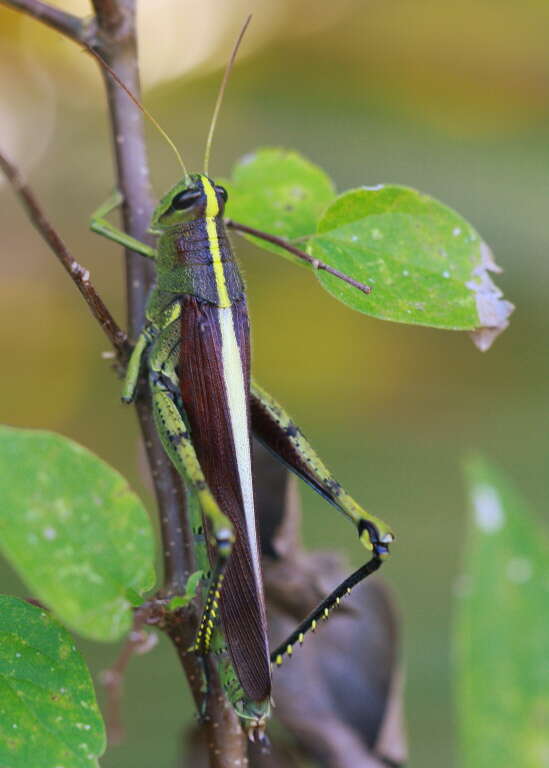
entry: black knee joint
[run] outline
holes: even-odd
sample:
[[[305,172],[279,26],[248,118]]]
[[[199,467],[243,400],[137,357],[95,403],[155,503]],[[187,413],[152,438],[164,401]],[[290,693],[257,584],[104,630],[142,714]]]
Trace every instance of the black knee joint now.
[[[357,524],[358,533],[361,538],[366,530],[372,544],[373,551],[376,556],[381,557],[388,554],[389,550],[388,544],[380,541],[379,534],[376,527],[369,521],[362,519]]]

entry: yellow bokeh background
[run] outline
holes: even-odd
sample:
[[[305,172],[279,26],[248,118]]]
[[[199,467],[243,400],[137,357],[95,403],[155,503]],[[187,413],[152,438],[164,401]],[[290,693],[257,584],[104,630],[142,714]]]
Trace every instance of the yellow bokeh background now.
[[[144,100],[181,149],[188,167],[200,171],[205,137],[223,66],[246,13],[255,14],[226,95],[212,155],[211,172],[225,176],[237,158],[261,144],[295,148],[326,169],[340,189],[391,181],[417,187],[456,208],[482,233],[505,272],[497,281],[517,307],[510,328],[487,354],[478,353],[466,335],[385,323],[354,314],[330,298],[307,272],[235,240],[248,283],[253,329],[255,376],[287,406],[343,482],[369,508],[392,523],[399,536],[384,574],[395,590],[403,620],[403,646],[407,670],[407,709],[413,768],[458,765],[451,693],[451,620],[466,514],[461,464],[468,452],[479,451],[500,464],[540,512],[545,509],[547,448],[547,320],[548,252],[549,6],[542,0],[466,0],[458,4],[445,0],[227,0],[142,0],[138,5]],[[108,348],[74,287],[28,223],[11,190],[2,183],[0,217],[2,237],[0,323],[2,421],[15,425],[53,429],[75,438],[120,469],[153,509],[151,498],[142,478],[134,414],[119,404],[119,383],[101,353]],[[122,259],[119,249],[88,232],[88,216],[114,186],[102,85],[95,65],[76,46],[34,21],[2,8],[0,14],[0,146],[20,164],[75,257],[90,269],[94,281],[119,321],[124,319]],[[181,749],[183,720],[190,721],[191,709],[172,651],[163,640],[160,647],[131,666],[125,698],[129,740],[102,759],[105,768],[174,764]],[[355,565],[362,554],[351,529],[308,491],[303,491],[307,547],[337,547]],[[151,127],[147,129],[155,193],[174,181],[178,171],[169,149]],[[95,674],[115,655],[115,648],[81,643]],[[2,592],[27,593],[6,567],[0,571]],[[89,13],[88,2],[58,3],[77,13]]]

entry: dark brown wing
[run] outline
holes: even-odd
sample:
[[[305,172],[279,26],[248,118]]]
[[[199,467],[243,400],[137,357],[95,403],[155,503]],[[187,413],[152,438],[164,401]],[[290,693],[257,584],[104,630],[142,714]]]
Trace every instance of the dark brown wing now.
[[[229,517],[235,528],[236,540],[224,579],[221,597],[221,612],[225,634],[231,657],[243,689],[252,700],[258,701],[270,696],[270,668],[263,591],[260,574],[258,580],[254,574],[253,558],[247,531],[237,463],[231,429],[231,422],[223,372],[221,331],[219,323],[219,308],[188,295],[183,302],[181,318],[181,346],[179,368],[180,389],[195,448],[207,481],[223,512]],[[245,382],[245,403],[249,404],[249,377],[250,359],[248,318],[245,298],[234,302],[231,309],[236,339],[240,350]]]

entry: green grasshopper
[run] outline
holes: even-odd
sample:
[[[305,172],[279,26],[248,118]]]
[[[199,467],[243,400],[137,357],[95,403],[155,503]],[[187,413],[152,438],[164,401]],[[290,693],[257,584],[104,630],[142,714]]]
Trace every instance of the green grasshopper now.
[[[178,154],[185,175],[161,200],[153,213],[150,231],[159,238],[155,249],[114,228],[105,217],[122,202],[118,193],[101,206],[90,219],[92,230],[156,262],[156,281],[148,300],[145,323],[128,362],[122,398],[128,404],[135,399],[141,370],[147,371],[155,422],[163,447],[183,480],[190,501],[191,521],[198,548],[198,564],[206,574],[203,614],[192,650],[202,657],[214,651],[224,690],[250,736],[262,734],[270,711],[271,663],[278,664],[339,601],[356,583],[378,568],[394,536],[388,526],[362,509],[336,481],[286,411],[250,377],[250,332],[244,284],[227,235],[223,217],[228,193],[208,176],[208,160],[213,132],[224,88],[246,24],[229,61],[218,97],[206,147],[204,174],[188,174]],[[334,590],[277,649],[269,653],[265,607],[252,482],[251,441],[252,433],[281,461],[352,521],[364,546],[372,553],[372,558]],[[120,86],[136,101],[110,69]]]

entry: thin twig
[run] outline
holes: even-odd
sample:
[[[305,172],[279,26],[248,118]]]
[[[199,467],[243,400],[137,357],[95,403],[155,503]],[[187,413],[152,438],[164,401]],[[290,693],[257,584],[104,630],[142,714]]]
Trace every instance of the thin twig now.
[[[18,170],[4,155],[0,153],[0,167],[19,197],[32,223],[57,257],[81,293],[95,318],[122,359],[127,355],[129,348],[126,334],[121,330],[92,284],[88,270],[81,266],[70,253],[64,243],[43,212],[33,193],[23,180]]]
[[[366,294],[371,293],[371,287],[360,282],[320,260],[313,257],[309,254],[293,245],[284,239],[231,220],[227,218],[226,223],[228,227],[240,233],[251,235],[257,237],[280,247],[297,257],[308,263],[316,270],[323,270],[356,288]]]
[[[128,635],[116,660],[113,665],[101,673],[101,682],[106,692],[106,708],[105,719],[109,746],[120,744],[124,739],[125,733],[121,711],[124,678],[128,665],[135,654],[141,655],[149,651],[157,644],[157,634],[146,632],[143,628],[149,616],[149,607],[146,603],[135,611],[132,631]]]
[[[38,20],[68,37],[74,40],[80,40],[84,38],[85,21],[79,17],[64,11],[39,0],[0,0],[1,3],[11,8],[22,12]]]

